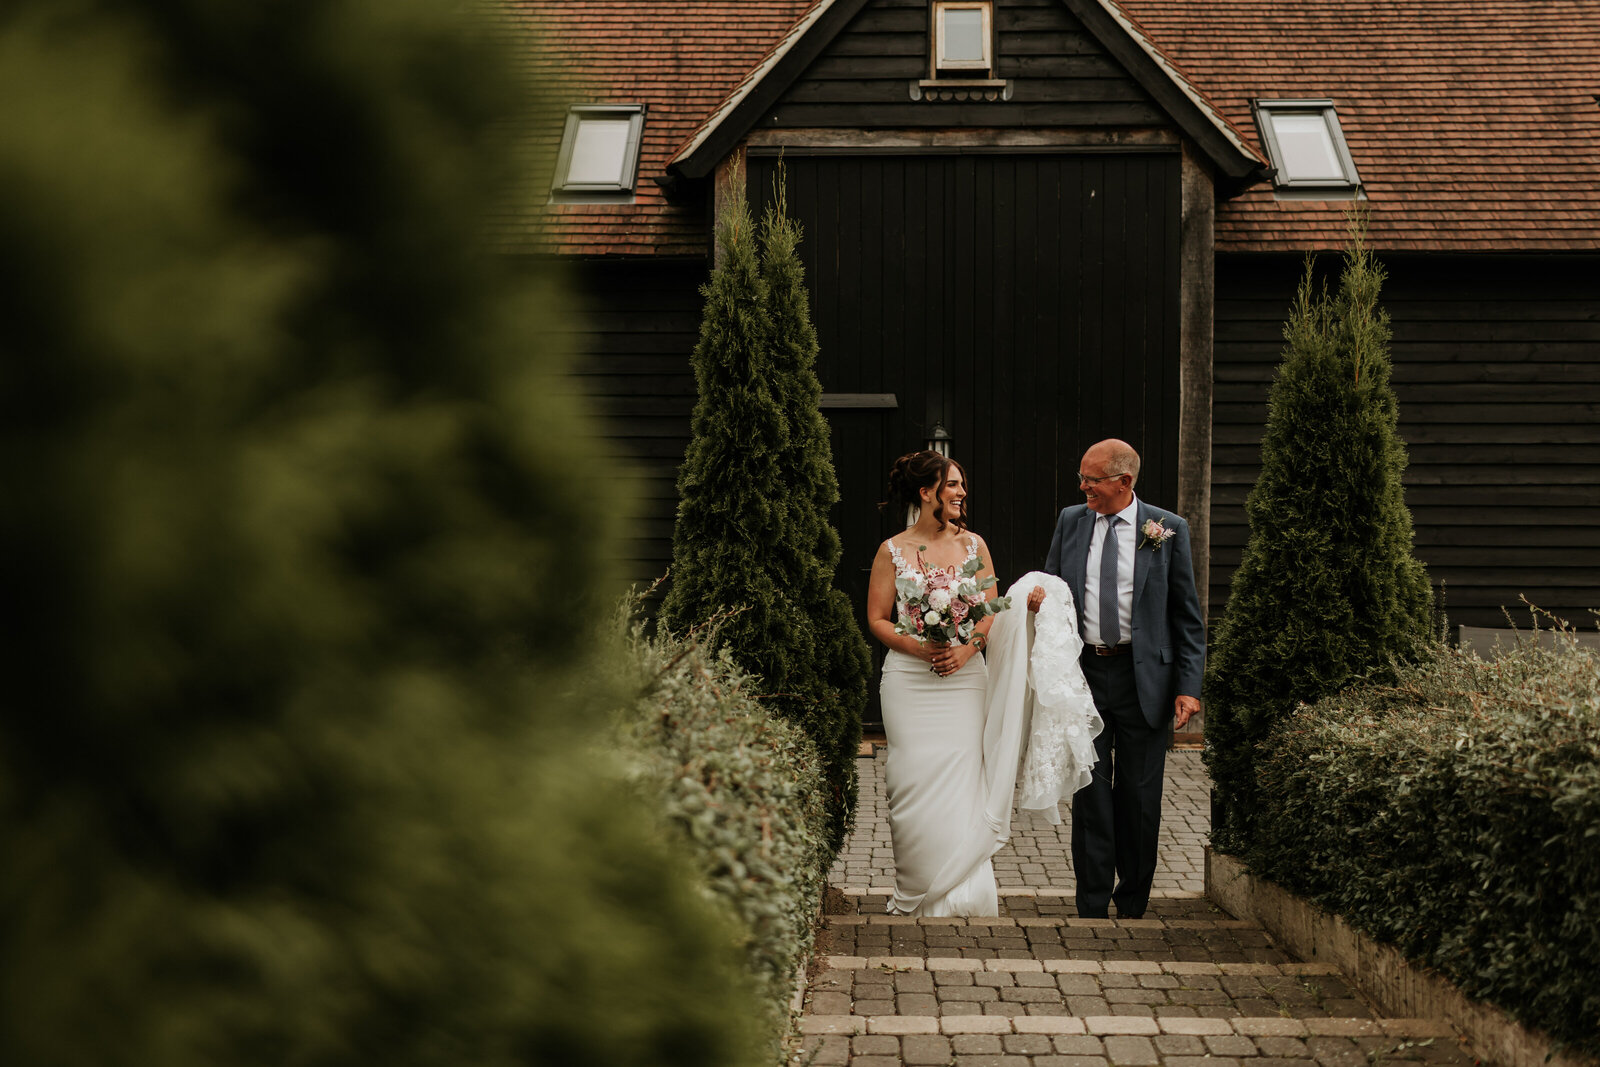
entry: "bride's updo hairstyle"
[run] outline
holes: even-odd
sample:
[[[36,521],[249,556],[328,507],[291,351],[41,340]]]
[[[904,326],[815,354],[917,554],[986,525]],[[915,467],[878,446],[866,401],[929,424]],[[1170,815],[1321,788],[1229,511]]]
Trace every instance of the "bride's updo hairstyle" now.
[[[922,503],[920,491],[926,488],[941,489],[950,467],[954,467],[966,477],[964,469],[959,464],[937,452],[922,450],[903,455],[895,461],[889,473],[887,500],[879,504],[880,509],[895,509],[898,513],[910,509],[920,510]],[[941,531],[945,528],[942,499],[937,499],[933,514]],[[962,507],[963,516],[953,520],[958,530],[966,529],[963,519],[966,509]]]

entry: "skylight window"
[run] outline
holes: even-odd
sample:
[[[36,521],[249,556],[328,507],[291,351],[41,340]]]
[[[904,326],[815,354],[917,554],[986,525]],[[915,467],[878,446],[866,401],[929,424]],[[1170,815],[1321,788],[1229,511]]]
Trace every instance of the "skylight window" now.
[[[934,72],[958,72],[967,76],[987,76],[993,67],[993,6],[986,0],[934,0]]]
[[[1280,190],[1347,191],[1359,189],[1360,180],[1341,128],[1333,101],[1324,99],[1309,100],[1256,100],[1254,106],[1258,125],[1275,171],[1274,185]]]
[[[553,190],[561,194],[607,194],[632,193],[636,178],[644,110],[643,104],[623,105],[583,105],[570,107],[556,167]]]

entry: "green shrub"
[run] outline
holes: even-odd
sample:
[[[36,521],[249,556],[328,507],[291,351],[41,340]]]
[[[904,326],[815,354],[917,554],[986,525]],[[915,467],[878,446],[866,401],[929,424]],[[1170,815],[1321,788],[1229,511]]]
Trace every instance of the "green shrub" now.
[[[754,695],[757,681],[740,670],[726,651],[714,658],[696,641],[666,636],[650,639],[635,625],[619,661],[628,667],[627,683],[643,693],[623,719],[624,745],[640,795],[672,827],[675,842],[711,893],[736,919],[747,967],[768,1009],[766,1020],[774,1064],[783,1062],[782,1038],[789,1030],[788,1004],[798,965],[808,958],[831,855],[823,776],[814,744],[800,727],[772,715]]]
[[[1390,383],[1388,316],[1378,304],[1384,272],[1364,244],[1361,217],[1352,217],[1350,241],[1337,294],[1314,291],[1310,261],[1284,332],[1285,352],[1269,394],[1269,414],[1261,446],[1261,472],[1245,503],[1250,535],[1207,654],[1205,761],[1214,783],[1212,842],[1219,850],[1242,852],[1253,835],[1260,790],[1254,767],[1257,748],[1278,720],[1303,701],[1314,701],[1391,664],[1424,654],[1432,634],[1431,596],[1425,569],[1412,553],[1413,532],[1400,481],[1407,457],[1397,430],[1397,401]]]
[[[329,0],[312,4],[19,0],[0,15],[0,480],[11,504],[0,530],[0,580],[12,626],[0,650],[7,687],[0,736],[0,1062],[15,1067],[484,1067],[749,1064],[755,1000],[691,873],[591,751],[592,601],[607,589],[613,521],[588,419],[559,389],[561,293],[498,255],[486,237],[485,212],[511,195],[522,88],[469,6],[442,0]]]
[[[1467,994],[1497,1003],[1518,1018],[1592,1054],[1600,1051],[1600,992],[1593,980],[1600,949],[1600,657],[1569,644],[1553,650],[1524,645],[1492,662],[1450,649],[1400,672],[1393,684],[1359,686],[1299,710],[1277,726],[1258,753],[1261,787],[1257,837],[1244,857],[1252,870],[1345,916],[1351,923],[1447,976]]]

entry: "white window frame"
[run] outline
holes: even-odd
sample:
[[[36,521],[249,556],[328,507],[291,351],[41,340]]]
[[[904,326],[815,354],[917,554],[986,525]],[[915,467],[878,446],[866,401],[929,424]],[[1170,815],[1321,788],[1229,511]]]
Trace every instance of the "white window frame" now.
[[[569,107],[551,189],[556,194],[597,194],[633,192],[636,182],[645,109],[643,104],[584,104]],[[624,150],[623,165],[619,180],[614,182],[573,182],[568,178],[579,128],[585,120],[616,120],[625,118],[631,121]]]
[[[993,71],[995,62],[994,25],[994,13],[992,0],[935,0],[933,7],[933,40],[932,71],[935,77],[942,72],[980,72],[986,77]],[[945,14],[953,10],[980,10],[983,17],[983,57],[978,60],[948,60],[944,58],[945,40]]]
[[[1340,124],[1335,103],[1332,99],[1259,99],[1252,102],[1259,132],[1274,169],[1274,187],[1281,190],[1359,190],[1361,181]],[[1274,124],[1276,116],[1320,116],[1329,135],[1336,159],[1343,173],[1341,177],[1294,178],[1288,173]]]

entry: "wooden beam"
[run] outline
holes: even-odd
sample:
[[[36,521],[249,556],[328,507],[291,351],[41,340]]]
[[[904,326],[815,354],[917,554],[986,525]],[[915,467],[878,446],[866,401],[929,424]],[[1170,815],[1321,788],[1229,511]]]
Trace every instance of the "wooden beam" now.
[[[1195,584],[1200,596],[1203,615],[1207,609],[1209,580],[1213,376],[1213,323],[1215,294],[1214,253],[1215,194],[1212,173],[1197,148],[1185,141],[1181,170],[1180,281],[1180,388],[1178,442],[1178,512],[1190,522]]]
[[[855,393],[823,393],[818,407],[825,409],[898,409],[897,395],[893,393],[881,394]]]
[[[798,77],[865,5],[866,0],[822,0],[826,7],[798,40],[766,69],[758,72],[757,79],[727,112],[719,116],[705,138],[689,154],[667,169],[690,178],[698,178],[719,167],[719,162],[735,148]]]
[[[1168,128],[1073,128],[946,128],[940,129],[764,128],[751,131],[747,145],[765,154],[778,150],[847,149],[860,151],[988,149],[1120,148],[1147,150],[1153,147],[1175,148],[1181,143],[1176,130]]]
[[[1066,5],[1085,27],[1152,97],[1163,111],[1174,119],[1214,168],[1242,187],[1261,180],[1261,163],[1252,157],[1223,130],[1221,117],[1206,113],[1181,83],[1177,74],[1164,68],[1123,25],[1102,0],[1064,0]]]

